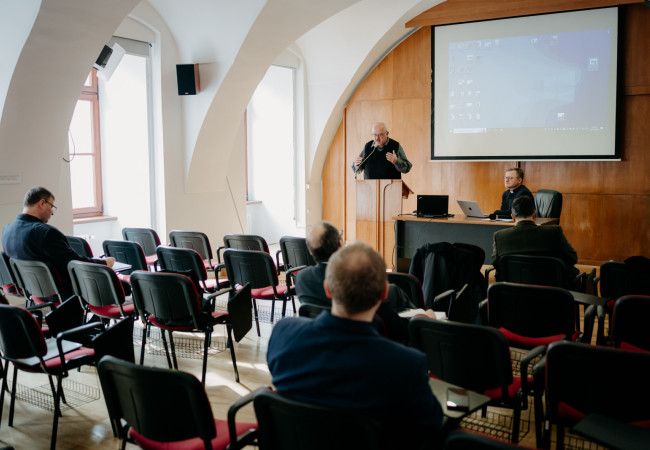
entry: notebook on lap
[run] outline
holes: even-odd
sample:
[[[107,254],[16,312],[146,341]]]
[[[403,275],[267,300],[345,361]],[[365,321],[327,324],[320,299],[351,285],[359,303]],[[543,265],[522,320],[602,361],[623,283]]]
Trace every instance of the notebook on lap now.
[[[416,216],[429,218],[440,217],[448,217],[448,195],[417,195],[417,205]]]
[[[481,210],[477,203],[473,201],[467,201],[457,200],[458,204],[465,215],[465,216],[469,217],[488,218],[489,216],[488,214],[484,214]]]

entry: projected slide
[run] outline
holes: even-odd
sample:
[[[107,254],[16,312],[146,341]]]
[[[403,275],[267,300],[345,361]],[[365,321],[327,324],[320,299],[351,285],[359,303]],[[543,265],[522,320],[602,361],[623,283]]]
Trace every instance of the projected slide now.
[[[434,78],[432,147],[432,159],[570,159],[615,157],[617,9],[606,9],[439,27],[434,31]]]

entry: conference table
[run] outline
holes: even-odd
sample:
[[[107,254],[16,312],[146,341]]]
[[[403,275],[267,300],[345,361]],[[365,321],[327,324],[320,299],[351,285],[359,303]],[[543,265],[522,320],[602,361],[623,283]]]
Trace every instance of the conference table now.
[[[455,216],[443,218],[425,218],[408,215],[399,215],[392,218],[395,222],[395,249],[394,263],[398,272],[407,272],[412,258],[418,248],[426,244],[441,242],[474,244],[481,248],[485,251],[484,264],[491,264],[493,236],[495,232],[514,226],[514,221],[493,220],[463,216]],[[545,225],[558,224],[560,219],[554,218],[536,218],[535,222],[539,225]]]

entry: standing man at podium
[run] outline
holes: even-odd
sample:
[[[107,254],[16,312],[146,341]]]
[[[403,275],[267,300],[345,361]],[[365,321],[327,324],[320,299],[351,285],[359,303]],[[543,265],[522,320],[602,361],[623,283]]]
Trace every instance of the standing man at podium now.
[[[377,122],[372,125],[371,131],[373,139],[365,144],[364,148],[360,155],[356,158],[352,166],[355,175],[362,170],[364,171],[364,179],[401,179],[401,174],[410,172],[412,165],[408,160],[402,147],[398,142],[388,137],[389,133],[384,122]]]

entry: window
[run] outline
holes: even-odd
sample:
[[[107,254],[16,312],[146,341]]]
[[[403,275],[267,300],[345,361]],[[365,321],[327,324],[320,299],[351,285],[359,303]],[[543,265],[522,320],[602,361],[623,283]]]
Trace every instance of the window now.
[[[99,117],[98,83],[96,70],[92,69],[84,85],[75,109],[69,130],[69,155],[71,182],[73,217],[82,217],[103,215],[102,206],[101,153]]]

